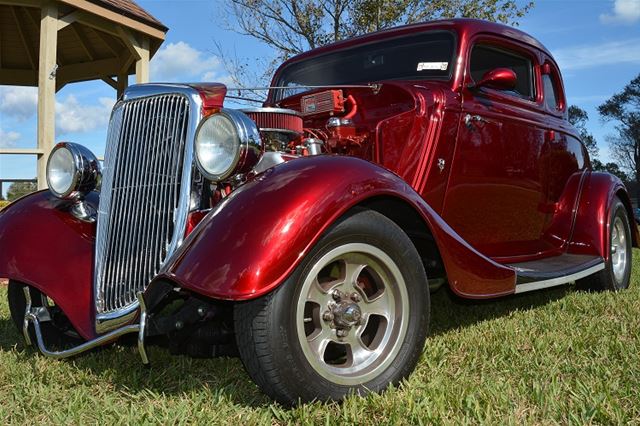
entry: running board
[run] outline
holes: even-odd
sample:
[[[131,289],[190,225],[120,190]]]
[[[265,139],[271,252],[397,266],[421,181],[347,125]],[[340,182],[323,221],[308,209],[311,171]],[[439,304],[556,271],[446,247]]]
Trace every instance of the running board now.
[[[593,256],[565,254],[554,257],[535,261],[506,265],[515,269],[517,276],[515,293],[520,293],[567,284],[596,273],[604,269],[605,265],[604,259],[598,256]]]
[[[139,324],[133,324],[125,326],[77,346],[63,351],[52,351],[47,348],[44,342],[41,329],[40,322],[51,321],[47,307],[32,307],[31,297],[29,287],[25,286],[23,289],[25,297],[25,312],[23,324],[23,333],[26,345],[31,347],[32,343],[29,331],[29,324],[33,325],[37,345],[39,350],[44,356],[56,359],[61,359],[74,356],[110,342],[125,334],[137,333],[138,337],[137,342],[137,347],[143,364],[147,365],[149,362],[144,342],[147,315],[146,311],[146,307],[142,293],[138,293],[137,295],[140,306],[140,319]]]

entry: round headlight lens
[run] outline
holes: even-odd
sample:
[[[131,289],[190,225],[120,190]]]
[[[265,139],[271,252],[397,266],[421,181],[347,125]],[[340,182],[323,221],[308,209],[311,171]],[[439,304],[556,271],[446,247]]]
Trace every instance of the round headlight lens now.
[[[65,199],[77,199],[96,189],[100,181],[101,175],[101,167],[99,162],[93,153],[85,147],[74,143],[66,142],[62,142],[55,146],[49,157],[47,165],[47,182],[50,190],[55,196]]]
[[[72,192],[74,186],[74,182],[77,170],[73,155],[70,150],[65,147],[62,147],[55,150],[50,156],[47,167],[47,178],[50,189],[58,196],[61,197],[68,195]]]
[[[216,181],[226,178],[233,172],[239,160],[240,154],[240,139],[236,125],[230,118],[223,114],[216,114],[209,117],[201,124],[196,137],[195,146],[198,163],[202,172],[210,179]]]

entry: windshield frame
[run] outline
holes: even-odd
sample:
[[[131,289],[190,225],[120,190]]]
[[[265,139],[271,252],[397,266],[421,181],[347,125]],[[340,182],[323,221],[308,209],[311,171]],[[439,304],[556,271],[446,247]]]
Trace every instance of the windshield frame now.
[[[395,40],[406,38],[414,37],[421,34],[434,34],[445,33],[451,36],[452,40],[452,51],[450,57],[450,64],[447,75],[408,79],[402,78],[371,81],[361,81],[349,83],[355,85],[381,83],[385,81],[424,81],[428,80],[437,81],[452,81],[457,64],[459,44],[458,32],[454,29],[446,29],[439,28],[435,29],[424,29],[420,31],[399,34],[387,37],[370,40],[356,44],[334,49],[315,55],[308,56],[303,53],[305,57],[296,61],[296,56],[278,70],[274,76],[272,86],[277,87],[283,86],[282,77],[287,71],[291,67],[307,61],[313,60],[338,53]],[[291,95],[284,97],[279,97],[281,89],[273,89],[269,91],[267,101],[278,103],[290,97],[297,96],[308,91],[314,90],[313,88]],[[312,50],[305,53],[314,52]],[[333,86],[338,86],[342,84],[337,84]],[[333,85],[327,85],[328,88]],[[292,89],[297,86],[291,86]],[[302,85],[298,87],[306,87]]]

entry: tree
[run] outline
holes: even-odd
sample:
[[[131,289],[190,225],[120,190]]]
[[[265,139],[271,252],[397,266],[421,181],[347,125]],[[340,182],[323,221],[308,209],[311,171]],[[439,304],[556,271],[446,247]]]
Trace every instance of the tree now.
[[[265,44],[274,50],[273,58],[260,79],[264,82],[270,75],[276,64],[302,52],[339,40],[398,25],[444,18],[462,17],[477,18],[517,25],[517,19],[525,15],[533,6],[533,1],[519,5],[515,0],[308,0],[226,0],[226,16],[234,17],[234,22],[226,22],[229,29],[240,34],[249,36]],[[236,85],[258,84],[251,64],[256,62],[228,55],[218,45],[218,53],[224,60],[225,65]]]
[[[23,196],[36,191],[37,190],[37,186],[35,182],[13,182],[9,187],[7,191],[7,201],[14,201],[19,198]]]
[[[593,135],[587,130],[586,125],[589,119],[587,112],[579,107],[572,104],[568,109],[568,120],[579,132],[580,138],[585,146],[592,160],[592,162],[596,160],[599,151],[598,148],[597,143]]]
[[[625,171],[620,168],[618,164],[611,162],[607,163],[603,163],[598,159],[596,158],[591,161],[593,171],[597,171],[606,172],[614,175],[621,179],[624,182],[629,182],[630,180],[628,175]]]
[[[611,149],[612,155],[637,183],[640,182],[640,74],[634,78],[626,85],[621,92],[615,94],[608,100],[598,107],[598,111],[604,120],[616,123],[617,134],[610,136],[608,141]],[[640,201],[640,186],[638,186],[637,196]]]

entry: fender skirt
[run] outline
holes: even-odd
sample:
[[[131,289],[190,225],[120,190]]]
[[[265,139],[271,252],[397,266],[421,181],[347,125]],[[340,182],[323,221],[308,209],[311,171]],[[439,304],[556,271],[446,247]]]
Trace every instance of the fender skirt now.
[[[184,288],[209,297],[228,300],[247,300],[266,294],[284,281],[328,228],[351,208],[372,197],[387,196],[402,200],[418,212],[437,243],[452,290],[463,296],[479,298],[511,294],[515,288],[515,271],[485,257],[462,240],[408,184],[392,173],[372,163],[352,157],[323,155],[296,159],[268,170],[240,187],[224,200],[201,221],[169,260],[156,280],[169,279]]]
[[[89,223],[78,220],[68,212],[69,203],[56,198],[48,191],[40,191],[22,198],[0,211],[0,277],[16,280],[34,287],[47,295],[65,313],[80,335],[86,339],[91,339],[96,336],[94,325],[93,285],[93,267],[95,236],[96,228],[95,223]],[[87,197],[87,201],[97,208],[98,194],[94,192]]]

